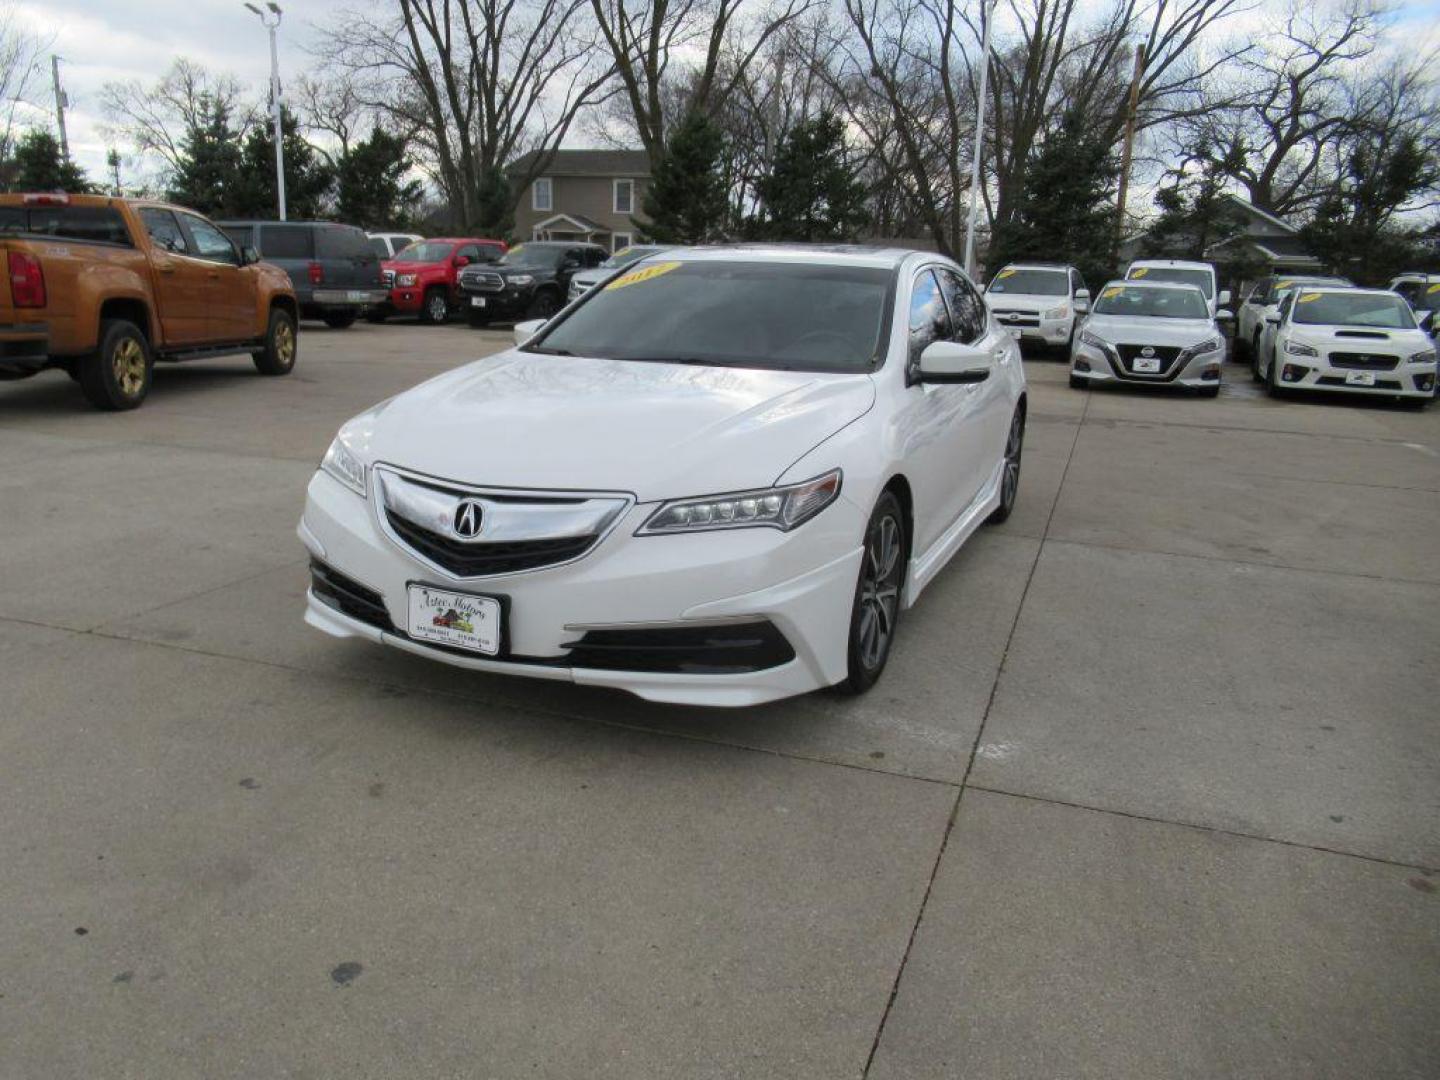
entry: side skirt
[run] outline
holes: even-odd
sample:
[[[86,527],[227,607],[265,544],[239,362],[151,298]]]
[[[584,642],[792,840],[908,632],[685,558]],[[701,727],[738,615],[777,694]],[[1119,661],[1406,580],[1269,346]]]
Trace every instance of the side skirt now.
[[[971,535],[1000,503],[1001,482],[1004,464],[1003,458],[996,466],[990,478],[972,502],[926,552],[911,558],[904,596],[904,607],[908,608],[913,605],[926,585],[937,575]]]

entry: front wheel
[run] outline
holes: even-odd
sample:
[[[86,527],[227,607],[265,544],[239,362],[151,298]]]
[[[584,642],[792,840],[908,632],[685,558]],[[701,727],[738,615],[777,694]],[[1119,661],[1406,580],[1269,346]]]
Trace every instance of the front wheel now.
[[[905,571],[906,533],[902,508],[894,492],[885,491],[873,511],[866,529],[863,554],[853,603],[848,648],[848,675],[840,687],[854,694],[865,692],[879,679],[888,660],[900,612],[900,593]]]
[[[542,289],[535,296],[529,307],[527,314],[531,318],[547,319],[554,315],[560,308],[559,295],[550,289]]]
[[[1278,399],[1283,397],[1285,393],[1279,382],[1279,364],[1277,352],[1273,347],[1272,349],[1265,379],[1267,390],[1270,397]]]
[[[260,373],[269,376],[283,376],[293,371],[298,349],[295,322],[290,313],[280,308],[274,308],[271,312],[262,349],[252,353],[253,362]]]
[[[427,324],[434,325],[442,324],[447,321],[449,313],[449,304],[448,299],[443,289],[433,288],[425,294],[420,314],[420,321]]]
[[[1005,448],[1001,477],[1000,503],[987,519],[987,523],[998,524],[1007,520],[1012,511],[1018,494],[1025,423],[1025,412],[1018,406],[1012,418]]]
[[[78,362],[77,380],[86,399],[97,408],[108,411],[122,411],[136,408],[143,402],[151,387],[154,361],[148,342],[138,326],[128,320],[115,319],[101,321],[98,348]]]

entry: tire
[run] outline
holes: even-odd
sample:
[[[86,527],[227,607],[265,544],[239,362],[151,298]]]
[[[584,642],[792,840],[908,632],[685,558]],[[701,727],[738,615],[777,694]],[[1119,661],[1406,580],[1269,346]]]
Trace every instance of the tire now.
[[[868,522],[864,539],[864,549],[854,597],[847,654],[848,673],[840,688],[852,694],[862,694],[878,681],[887,663],[900,613],[900,596],[904,578],[907,546],[903,511],[896,495],[887,489],[880,498]]]
[[[1023,409],[1017,405],[1007,436],[1001,482],[1001,502],[986,519],[988,524],[1001,524],[1009,518],[1018,495],[1025,424],[1025,414]]]
[[[365,313],[364,317],[367,322],[373,324],[381,324],[385,322],[388,316],[388,312],[381,310],[370,310]]]
[[[1249,348],[1249,357],[1252,377],[1254,381],[1259,382],[1263,381],[1259,368],[1260,346],[1260,335],[1257,331]]]
[[[561,307],[559,296],[553,289],[540,289],[532,300],[527,312],[527,317],[532,319],[539,318],[547,319],[555,314]]]
[[[1069,377],[1069,384],[1070,388],[1080,390],[1088,389],[1090,381],[1072,373]]]
[[[449,301],[444,290],[440,288],[431,288],[425,292],[419,318],[421,322],[428,325],[441,325],[448,321],[449,313]]]
[[[1270,397],[1277,399],[1285,398],[1287,392],[1282,388],[1279,382],[1279,363],[1276,351],[1272,349],[1265,380],[1267,392]]]
[[[152,383],[154,360],[149,344],[139,327],[127,320],[113,319],[100,322],[98,349],[78,361],[77,380],[86,399],[96,408],[107,411],[124,411],[138,407],[148,394]]]
[[[353,325],[358,315],[354,312],[330,312],[323,315],[323,320],[327,326],[333,329],[344,329]]]
[[[295,322],[290,313],[280,308],[274,308],[271,312],[263,348],[251,354],[256,368],[262,375],[271,376],[287,375],[293,370],[298,350],[298,345]]]

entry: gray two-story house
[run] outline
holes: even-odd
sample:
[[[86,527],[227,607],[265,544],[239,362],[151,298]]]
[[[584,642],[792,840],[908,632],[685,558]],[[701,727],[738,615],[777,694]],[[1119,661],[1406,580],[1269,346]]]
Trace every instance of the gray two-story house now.
[[[650,176],[649,159],[643,150],[558,150],[541,175],[522,190],[515,217],[515,233],[518,239],[598,242],[614,252],[638,240],[634,217],[640,214],[640,204]],[[510,168],[511,176],[526,174],[535,158],[535,151],[520,157]]]

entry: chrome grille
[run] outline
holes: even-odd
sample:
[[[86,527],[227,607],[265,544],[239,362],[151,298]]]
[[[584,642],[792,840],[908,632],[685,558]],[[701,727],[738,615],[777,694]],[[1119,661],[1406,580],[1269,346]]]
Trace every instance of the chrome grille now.
[[[459,283],[463,289],[474,292],[499,292],[504,289],[505,281],[501,274],[491,271],[480,269],[467,269],[460,274]]]

